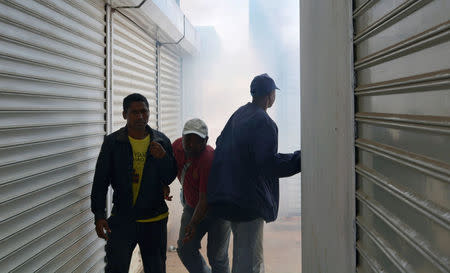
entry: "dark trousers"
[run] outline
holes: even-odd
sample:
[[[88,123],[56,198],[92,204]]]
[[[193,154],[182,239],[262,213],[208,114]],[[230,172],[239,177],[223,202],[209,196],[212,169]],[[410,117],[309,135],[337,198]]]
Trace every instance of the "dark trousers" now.
[[[182,242],[185,234],[185,228],[190,221],[194,213],[194,209],[186,205],[184,208],[181,220],[177,252],[182,262],[190,273],[230,273],[228,254],[228,249],[230,233],[230,223],[227,221],[213,216],[209,214],[198,224],[194,238],[188,242],[184,243]],[[199,250],[201,247],[201,241],[207,232],[208,233],[207,242],[207,254],[211,270],[207,265]]]
[[[137,222],[120,223],[117,219],[110,219],[114,217],[113,215],[108,221],[111,231],[106,246],[106,257],[107,263],[105,273],[128,273],[131,259],[134,248],[139,244],[141,254],[145,273],[166,273],[166,259],[167,237],[167,218],[156,222],[143,223]]]

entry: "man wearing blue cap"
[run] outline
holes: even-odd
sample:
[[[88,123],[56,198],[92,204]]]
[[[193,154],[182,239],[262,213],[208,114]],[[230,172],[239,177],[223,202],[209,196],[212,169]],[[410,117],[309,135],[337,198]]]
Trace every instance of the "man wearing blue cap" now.
[[[217,140],[214,160],[211,169],[208,183],[207,196],[208,205],[214,214],[226,220],[230,220],[233,236],[233,260],[232,273],[264,273],[263,250],[263,233],[264,221],[269,222],[274,221],[278,215],[279,197],[279,178],[290,176],[300,172],[300,150],[290,154],[278,154],[278,129],[275,123],[266,112],[274,103],[276,86],[274,80],[266,74],[255,76],[251,83],[250,89],[253,101],[241,107],[231,116]]]

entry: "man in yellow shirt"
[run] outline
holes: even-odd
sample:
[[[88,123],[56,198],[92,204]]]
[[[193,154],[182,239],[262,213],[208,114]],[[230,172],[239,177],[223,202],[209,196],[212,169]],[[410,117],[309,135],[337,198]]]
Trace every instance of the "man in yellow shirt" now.
[[[149,106],[145,97],[139,94],[131,94],[123,100],[123,116],[128,125],[105,137],[97,162],[91,196],[91,209],[95,216],[96,234],[107,241],[106,248],[107,272],[128,272],[131,256],[136,244],[139,244],[145,272],[160,273],[166,273],[167,221],[169,211],[164,199],[168,199],[168,185],[176,178],[177,168],[170,141],[164,134],[147,126],[149,115]],[[114,204],[110,218],[106,220],[105,210],[107,189],[110,184],[114,190],[113,199]]]

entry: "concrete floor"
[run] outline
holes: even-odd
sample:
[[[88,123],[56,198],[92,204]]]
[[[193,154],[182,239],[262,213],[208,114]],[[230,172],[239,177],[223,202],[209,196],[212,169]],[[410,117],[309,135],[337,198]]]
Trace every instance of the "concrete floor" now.
[[[300,217],[292,217],[288,218],[284,217],[277,220],[276,222],[265,225],[264,234],[264,247],[265,273],[301,273],[301,221]],[[167,252],[167,273],[188,273],[179,259],[176,252]],[[206,238],[202,242],[202,247],[201,251],[206,258]],[[230,245],[230,262],[232,259],[232,245]]]

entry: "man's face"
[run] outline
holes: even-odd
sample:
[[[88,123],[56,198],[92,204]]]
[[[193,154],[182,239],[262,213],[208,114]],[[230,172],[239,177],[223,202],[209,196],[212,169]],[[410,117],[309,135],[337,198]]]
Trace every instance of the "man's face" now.
[[[188,158],[196,157],[197,156],[205,149],[207,141],[207,137],[204,139],[199,136],[196,134],[187,134],[182,136],[182,143],[185,154]]]
[[[133,129],[138,130],[144,129],[148,122],[149,116],[149,110],[145,104],[144,102],[132,102],[127,110],[127,112],[123,112],[123,116],[127,121],[127,125],[128,127]]]
[[[272,107],[273,103],[274,104],[276,96],[276,91],[274,90],[273,89],[269,95],[268,100],[268,108]]]

